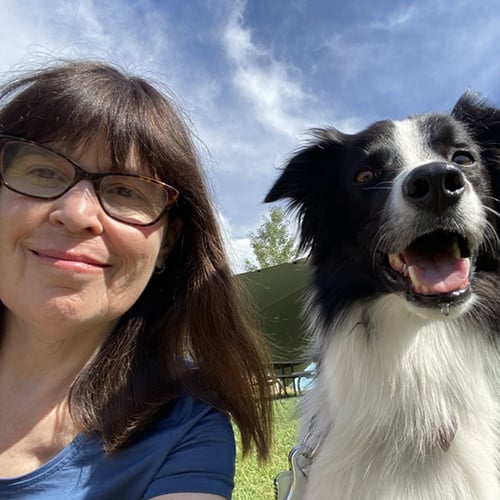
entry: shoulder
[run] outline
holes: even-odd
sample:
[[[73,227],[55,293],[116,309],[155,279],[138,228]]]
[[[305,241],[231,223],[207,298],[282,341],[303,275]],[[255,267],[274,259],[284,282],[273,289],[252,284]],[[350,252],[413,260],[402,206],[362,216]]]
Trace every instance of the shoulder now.
[[[143,437],[144,444],[154,443],[157,448],[167,453],[169,466],[177,462],[180,468],[184,462],[184,467],[197,456],[195,461],[204,462],[210,467],[213,456],[217,456],[227,469],[233,468],[235,457],[235,442],[233,429],[229,417],[208,404],[188,395],[183,395],[176,400],[169,410],[154,423]]]
[[[226,428],[231,425],[229,418],[226,414],[219,411],[209,404],[187,394],[183,394],[174,401],[165,412],[163,412],[151,426],[151,432],[160,432],[170,429],[186,429],[208,421]]]
[[[149,498],[170,492],[199,492],[229,497],[232,489],[235,469],[235,443],[233,430],[229,418],[209,405],[189,396],[183,396],[177,400],[169,413],[159,420],[151,429],[151,437],[155,437],[156,442],[164,440],[159,436],[170,436],[169,453],[165,456],[165,460],[158,469],[144,498]]]
[[[178,398],[169,411],[153,424],[145,437],[147,441],[153,439],[158,443],[163,442],[168,446],[170,461],[175,453],[181,453],[185,456],[189,456],[191,451],[205,457],[210,462],[210,453],[223,453],[230,463],[235,458],[235,442],[233,429],[229,417],[208,404],[188,395]]]
[[[97,489],[101,485],[116,482],[113,494],[102,498],[140,498],[147,499],[166,494],[196,492],[222,496],[229,499],[233,486],[236,453],[233,429],[228,416],[218,411],[211,406],[187,394],[183,394],[176,399],[148,428],[132,445],[122,450],[109,459],[102,457],[99,465],[94,462],[93,487]],[[141,495],[133,496],[133,491],[140,491]],[[88,498],[101,498],[96,495]]]

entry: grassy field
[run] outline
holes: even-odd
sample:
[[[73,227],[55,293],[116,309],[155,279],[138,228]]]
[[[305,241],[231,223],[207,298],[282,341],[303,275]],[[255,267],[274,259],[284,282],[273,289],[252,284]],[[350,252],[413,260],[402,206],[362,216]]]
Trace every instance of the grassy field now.
[[[277,473],[288,468],[288,453],[295,443],[298,424],[294,414],[297,398],[288,398],[275,400],[274,431],[274,442],[271,452],[270,460],[265,465],[259,465],[254,456],[243,459],[239,453],[236,466],[235,489],[233,495],[233,500],[274,500],[273,480]]]

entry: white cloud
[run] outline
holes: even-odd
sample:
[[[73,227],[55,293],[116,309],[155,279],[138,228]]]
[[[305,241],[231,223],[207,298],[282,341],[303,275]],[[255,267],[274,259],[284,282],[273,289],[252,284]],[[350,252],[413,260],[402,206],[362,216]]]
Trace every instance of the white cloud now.
[[[235,238],[233,237],[231,225],[228,219],[221,213],[218,214],[222,234],[231,269],[235,274],[245,272],[245,260],[247,259],[255,263],[255,259],[249,238]]]
[[[5,71],[18,66],[31,66],[41,64],[48,59],[70,57],[100,58],[118,64],[130,71],[158,73],[158,64],[166,55],[170,48],[166,34],[168,20],[164,13],[160,14],[149,1],[145,1],[139,9],[130,4],[124,3],[117,0],[80,0],[76,2],[61,0],[53,0],[48,8],[46,3],[33,0],[4,0],[2,4],[2,30],[0,34],[0,70]]]
[[[371,28],[391,31],[403,28],[413,21],[417,12],[417,8],[414,4],[410,4],[392,11],[387,14],[383,12],[383,19],[377,19],[367,27]]]
[[[257,266],[250,243],[249,238],[242,238],[240,239],[231,239],[228,245],[228,253],[232,271],[236,274],[246,272],[245,265],[245,260],[248,259]]]
[[[298,118],[299,112],[294,113],[303,103],[312,98],[303,90],[300,80],[291,76],[299,74],[298,70],[274,59],[272,52],[253,42],[251,30],[242,26],[245,2],[239,1],[235,6],[224,31],[223,40],[226,52],[234,67],[233,84],[252,105],[254,117],[264,125],[274,131],[295,138],[299,135],[303,127],[303,120]]]

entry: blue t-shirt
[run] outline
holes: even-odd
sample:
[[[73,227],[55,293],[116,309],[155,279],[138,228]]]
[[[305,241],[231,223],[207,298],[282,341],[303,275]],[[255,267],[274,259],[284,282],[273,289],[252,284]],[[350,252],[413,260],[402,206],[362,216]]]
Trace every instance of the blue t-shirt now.
[[[178,399],[167,416],[157,422],[133,445],[109,457],[105,456],[100,439],[79,435],[59,453],[39,469],[19,477],[0,479],[0,500],[146,500],[163,494],[181,492],[198,492],[219,495],[225,498],[231,498],[235,466],[235,447],[233,431],[228,418],[209,406],[189,396],[184,396]]]

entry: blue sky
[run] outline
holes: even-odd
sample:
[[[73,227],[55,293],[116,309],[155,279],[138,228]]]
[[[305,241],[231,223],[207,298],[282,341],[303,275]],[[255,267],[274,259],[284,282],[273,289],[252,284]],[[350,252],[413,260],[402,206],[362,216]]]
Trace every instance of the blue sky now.
[[[2,0],[0,43],[0,76],[8,78],[10,72],[62,57],[88,57],[104,59],[169,87],[191,118],[216,207],[222,221],[234,270],[241,271],[244,258],[249,256],[248,232],[256,230],[268,208],[261,202],[290,153],[307,138],[307,128],[330,125],[346,132],[358,131],[377,119],[398,118],[421,112],[448,111],[466,88],[476,91],[500,106],[500,10],[496,1],[456,0],[351,0],[135,0]]]

